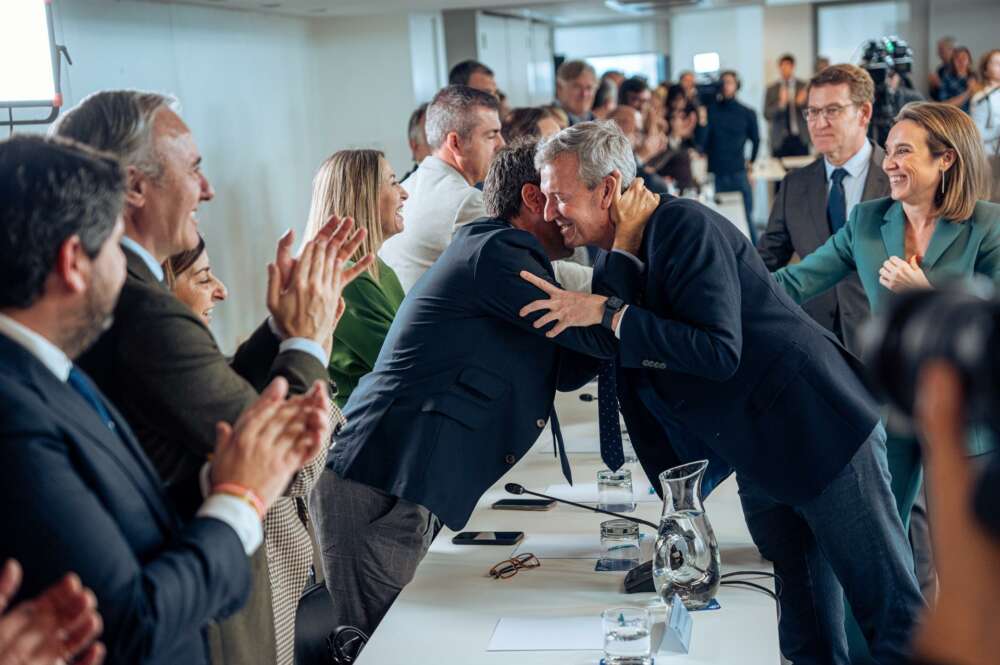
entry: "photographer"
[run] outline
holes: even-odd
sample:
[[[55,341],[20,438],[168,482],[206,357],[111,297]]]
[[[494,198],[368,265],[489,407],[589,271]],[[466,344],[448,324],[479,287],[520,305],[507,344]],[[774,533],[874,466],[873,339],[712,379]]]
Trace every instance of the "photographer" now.
[[[928,483],[929,506],[935,517],[931,528],[941,585],[937,605],[927,612],[913,642],[914,662],[924,665],[983,665],[994,662],[1000,643],[1000,621],[994,607],[1000,590],[1000,523],[996,491],[1000,465],[995,458],[983,471],[967,458],[965,446],[971,426],[987,423],[997,432],[997,341],[1000,312],[997,301],[985,302],[967,288],[945,288],[939,291],[913,292],[894,302],[887,315],[876,324],[868,360],[874,374],[897,409],[913,416],[920,434]]]

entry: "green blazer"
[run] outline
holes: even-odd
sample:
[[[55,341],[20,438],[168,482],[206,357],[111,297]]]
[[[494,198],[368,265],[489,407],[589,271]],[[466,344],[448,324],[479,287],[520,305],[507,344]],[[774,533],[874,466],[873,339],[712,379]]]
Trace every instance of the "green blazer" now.
[[[851,273],[857,272],[870,304],[872,313],[876,315],[885,310],[893,294],[879,283],[879,269],[890,256],[905,258],[904,242],[905,218],[901,204],[888,197],[860,203],[854,207],[847,224],[815,251],[796,264],[787,266],[773,273],[774,278],[797,302],[802,303],[834,286]],[[970,219],[959,222],[939,221],[920,265],[931,285],[946,280],[980,274],[1000,283],[1000,205],[979,200]],[[992,447],[978,434],[970,445],[970,452],[981,453]]]
[[[787,266],[773,273],[776,280],[797,302],[802,303],[834,286],[851,273],[857,272],[874,315],[884,311],[893,293],[879,283],[879,269],[890,256],[905,258],[904,242],[905,220],[902,205],[888,197],[856,204],[846,225],[820,247],[797,264]],[[921,265],[928,280],[932,285],[946,279],[981,274],[1000,282],[1000,205],[979,200],[971,217],[961,222],[938,222]]]
[[[342,409],[361,378],[372,370],[388,331],[405,294],[396,274],[386,263],[377,258],[380,278],[377,282],[367,270],[342,291],[346,307],[335,331],[328,373],[337,386],[336,404]]]

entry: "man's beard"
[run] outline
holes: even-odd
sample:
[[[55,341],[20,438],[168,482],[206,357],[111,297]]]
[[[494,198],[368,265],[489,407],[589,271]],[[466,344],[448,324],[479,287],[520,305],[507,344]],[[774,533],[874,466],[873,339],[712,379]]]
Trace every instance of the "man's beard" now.
[[[117,298],[109,296],[105,283],[100,279],[96,277],[87,291],[87,296],[82,308],[67,326],[61,346],[69,358],[76,358],[90,347],[113,324],[113,311]]]

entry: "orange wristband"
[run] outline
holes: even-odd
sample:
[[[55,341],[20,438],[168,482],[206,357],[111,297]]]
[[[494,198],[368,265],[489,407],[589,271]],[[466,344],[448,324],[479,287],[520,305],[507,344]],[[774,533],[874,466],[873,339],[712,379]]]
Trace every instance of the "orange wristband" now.
[[[220,483],[212,487],[212,493],[226,494],[241,499],[250,505],[258,515],[262,521],[266,514],[266,508],[264,502],[254,490],[236,483]]]

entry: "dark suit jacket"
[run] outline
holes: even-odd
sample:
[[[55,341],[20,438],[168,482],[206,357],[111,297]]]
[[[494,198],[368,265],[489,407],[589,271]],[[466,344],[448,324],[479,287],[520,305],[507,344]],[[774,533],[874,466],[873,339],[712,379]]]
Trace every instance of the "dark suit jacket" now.
[[[231,362],[221,353],[210,331],[196,315],[156,279],[141,258],[123,246],[127,261],[127,278],[115,309],[113,326],[77,361],[122,411],[166,484],[186,514],[199,504],[189,500],[198,473],[215,444],[215,426],[218,421],[234,422],[272,378],[284,375],[293,394],[306,391],[315,380],[329,380],[325,366],[311,355],[296,351],[279,354],[279,341],[263,323],[237,351]]]
[[[273,377],[282,376],[288,380],[290,393],[302,393],[316,380],[328,381],[327,369],[318,359],[297,350],[279,354],[279,341],[263,323],[229,361],[220,351],[210,331],[196,315],[157,280],[140,257],[123,246],[127,261],[127,278],[114,311],[114,325],[77,361],[121,410],[163,480],[172,499],[183,517],[191,516],[201,500],[197,474],[215,445],[215,426],[218,421],[234,422]],[[275,657],[274,623],[265,548],[261,547],[253,557],[253,594],[241,613],[211,631],[215,664],[270,665]]]
[[[94,408],[25,349],[0,334],[0,522],[0,558],[16,557],[25,569],[20,597],[33,597],[68,572],[76,572],[95,593],[104,624],[102,639],[107,646],[109,665],[167,665],[208,663],[204,628],[211,619],[231,614],[246,600],[250,584],[248,560],[237,535],[230,526],[212,518],[196,518],[184,525],[167,501],[160,481],[127,424],[108,401],[104,401],[116,424],[117,436],[104,425]]]
[[[362,378],[345,407],[346,426],[340,433],[327,466],[338,474],[426,507],[452,529],[462,529],[481,495],[517,462],[537,439],[551,413],[555,389],[574,390],[595,375],[599,364],[581,354],[610,359],[617,348],[611,332],[599,327],[569,329],[551,341],[530,325],[538,316],[520,318],[519,309],[545,294],[519,277],[521,269],[555,282],[551,265],[537,239],[503,221],[483,219],[459,228],[447,249],[413,287],[397,312],[372,372]]]
[[[803,258],[825,243],[831,234],[826,212],[827,186],[824,158],[820,157],[808,166],[790,172],[783,180],[770,214],[767,229],[758,241],[758,251],[771,272],[786,266],[794,253]],[[850,351],[858,355],[860,351],[860,328],[869,315],[868,301],[857,275],[853,274],[830,290],[802,304],[803,309],[825,328],[832,331],[839,328],[842,340]],[[889,195],[889,182],[881,166],[885,151],[874,145],[861,200],[866,201]]]
[[[670,466],[704,456],[719,458],[778,500],[795,503],[817,495],[846,464],[879,421],[876,406],[861,378],[862,366],[833,335],[810,319],[773,280],[753,246],[727,219],[691,200],[665,197],[645,228],[640,258],[645,264],[645,273],[638,279],[625,279],[631,262],[609,260],[595,267],[595,287],[611,288],[632,304],[621,321],[618,388],[622,409],[635,450],[651,479]]]
[[[770,125],[769,143],[772,153],[779,149],[789,134],[788,125],[788,108],[779,104],[781,86],[785,85],[781,79],[766,88],[763,115]],[[810,144],[810,138],[804,114],[805,105],[797,106],[798,137],[807,148]],[[807,87],[807,82],[796,78],[796,94]]]

